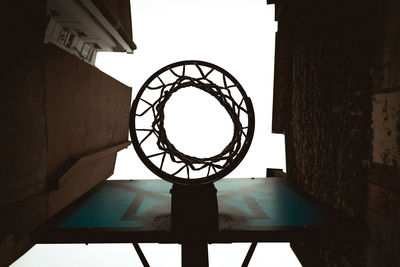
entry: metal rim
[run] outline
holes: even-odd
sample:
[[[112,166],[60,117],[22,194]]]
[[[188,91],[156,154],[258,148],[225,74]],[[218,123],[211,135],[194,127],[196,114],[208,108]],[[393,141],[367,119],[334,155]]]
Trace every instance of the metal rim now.
[[[255,120],[253,107],[251,101],[240,84],[230,73],[218,66],[207,62],[195,60],[187,60],[178,62],[165,66],[152,75],[142,86],[133,102],[130,115],[130,131],[133,147],[141,160],[153,173],[162,178],[173,183],[184,185],[200,185],[213,182],[222,178],[235,169],[243,159],[249,148],[253,137]],[[231,141],[221,153],[212,157],[204,158],[199,158],[184,154],[175,148],[173,144],[169,142],[163,126],[164,112],[165,105],[172,94],[188,86],[194,87],[204,91],[215,97],[227,111],[234,123],[234,134]],[[142,143],[152,134],[156,135],[158,139],[157,145],[161,152],[149,155],[145,153],[142,148]],[[137,116],[138,118],[151,109],[154,115],[154,120],[152,123],[152,129],[136,129]],[[172,158],[177,158],[177,164],[184,164],[173,174],[166,172],[162,169],[164,160],[167,155]],[[152,104],[141,98],[146,90],[160,90],[160,98]],[[199,178],[190,178],[189,174],[189,170],[196,171],[195,164],[206,164],[198,169],[208,168],[207,176]],[[159,76],[167,72],[172,72],[178,79],[173,83],[168,84],[170,90],[164,90],[167,88]],[[201,77],[196,79],[185,75],[185,66],[195,66],[199,71]],[[223,76],[224,85],[220,86],[208,79],[209,75],[214,71],[218,72]],[[240,105],[231,99],[230,88],[235,88],[240,94],[242,98]],[[137,109],[140,101],[144,101],[150,107],[142,114],[137,114]],[[163,156],[161,166],[157,166],[149,159],[156,156]],[[240,112],[247,114],[247,126],[240,125]],[[143,130],[148,131],[148,135],[143,140],[139,141],[137,132]],[[153,88],[148,86],[156,79],[161,80],[162,85],[158,88]],[[209,163],[222,157],[225,162],[222,166]],[[187,172],[188,178],[178,177],[176,174],[181,172],[184,168]],[[182,67],[182,74],[177,74],[173,69],[178,67]],[[227,86],[226,78],[234,84]],[[202,68],[209,68],[206,74]],[[210,169],[215,172],[210,174]],[[232,148],[237,151],[231,152]],[[239,123],[234,122],[239,119]],[[244,103],[245,107],[241,107]]]

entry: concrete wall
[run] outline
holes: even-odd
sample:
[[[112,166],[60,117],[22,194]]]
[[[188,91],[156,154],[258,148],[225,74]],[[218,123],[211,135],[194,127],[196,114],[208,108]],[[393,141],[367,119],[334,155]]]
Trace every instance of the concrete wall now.
[[[356,266],[360,265],[379,266],[395,266],[400,264],[397,254],[399,250],[399,177],[398,173],[400,116],[399,87],[400,74],[399,31],[400,7],[397,1],[381,1],[294,1],[276,1],[278,28],[276,49],[273,130],[285,134],[288,178],[316,199],[326,204],[349,218],[356,220],[361,227],[367,227],[370,234],[356,242],[319,244],[295,243],[291,245],[302,263],[307,266]]]
[[[400,247],[400,158],[400,1],[386,0],[380,4],[378,21],[379,29],[377,36],[379,40],[378,46],[374,56],[374,62],[371,68],[372,86],[372,123],[371,127],[373,136],[372,143],[372,167],[369,176],[367,221],[370,234],[368,243],[366,247],[366,257],[369,266],[400,266],[400,259],[399,255]]]
[[[98,157],[89,164],[82,164],[78,159],[127,143],[131,94],[131,88],[110,77],[91,65],[87,64],[78,58],[52,45],[45,45],[45,103],[46,115],[47,159],[47,174],[49,182],[58,185],[49,192],[48,213],[50,217],[97,184],[112,175],[115,162],[115,154],[117,150],[111,151],[111,155],[106,153],[102,157]],[[60,183],[59,179],[65,180]]]
[[[2,9],[2,25],[5,29],[2,51],[1,107],[0,116],[2,124],[0,138],[1,155],[0,182],[0,266],[7,266],[28,250],[33,245],[29,233],[54,214],[113,173],[116,154],[117,151],[127,146],[131,89],[74,56],[54,46],[43,44],[45,27],[47,22],[46,11],[46,1],[10,1]]]
[[[361,216],[363,211],[361,203],[365,202],[366,171],[371,157],[371,136],[370,132],[371,118],[371,98],[368,55],[371,45],[364,45],[369,42],[366,28],[370,10],[365,10],[356,16],[350,11],[351,5],[340,5],[339,1],[331,5],[313,3],[309,0],[301,3],[292,3],[282,7],[278,22],[276,65],[279,71],[275,72],[274,125],[280,125],[273,129],[276,132],[282,132],[286,134],[288,158],[288,174],[291,180],[320,200],[352,217]]]
[[[47,217],[46,172],[47,157],[46,148],[45,113],[44,102],[44,48],[42,44],[45,26],[45,1],[10,1],[2,5],[1,13],[3,33],[2,46],[1,104],[0,113],[1,126],[0,141],[1,152],[0,185],[0,266],[7,266],[10,262],[30,248],[31,244],[28,233]]]

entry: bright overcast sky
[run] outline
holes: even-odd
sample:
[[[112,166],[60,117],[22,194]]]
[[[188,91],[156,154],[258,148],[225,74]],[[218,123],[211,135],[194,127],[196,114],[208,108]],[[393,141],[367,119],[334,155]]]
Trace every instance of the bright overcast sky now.
[[[275,34],[277,27],[274,18],[274,6],[266,4],[264,0],[135,0],[131,2],[132,16],[133,38],[138,48],[132,55],[121,53],[97,53],[96,66],[106,73],[133,88],[133,98],[147,78],[163,66],[177,61],[193,59],[211,62],[225,69],[239,81],[253,102],[256,118],[255,134],[251,148],[242,163],[228,177],[265,177],[267,167],[285,169],[284,140],[282,135],[271,135],[272,98]],[[142,266],[132,246],[128,244],[90,244],[88,245],[37,245],[12,266]],[[259,244],[249,266],[301,266],[291,251],[287,242],[278,244]],[[233,267],[241,265],[250,244],[217,244],[209,246],[210,267],[226,266]],[[143,166],[131,147],[119,153],[113,178],[118,179],[149,178],[158,178]],[[180,266],[180,247],[176,245],[163,245],[143,244],[142,247],[151,267]]]
[[[256,120],[255,135],[250,149],[244,160],[228,177],[264,177],[267,167],[285,169],[284,140],[283,135],[271,135],[272,98],[275,34],[277,27],[274,17],[274,5],[266,5],[266,0],[200,0],[141,0],[132,2],[132,14],[133,38],[138,47],[132,55],[120,53],[101,53],[97,55],[96,66],[113,77],[132,87],[133,91],[132,98],[134,98],[144,82],[155,72],[161,68],[176,61],[187,60],[198,60],[207,61],[223,68],[233,75],[243,86],[254,105]],[[131,146],[126,150],[119,152],[113,179],[134,179],[157,178],[140,161]],[[201,137],[192,136],[187,142],[202,140]],[[209,109],[214,107],[210,105]]]

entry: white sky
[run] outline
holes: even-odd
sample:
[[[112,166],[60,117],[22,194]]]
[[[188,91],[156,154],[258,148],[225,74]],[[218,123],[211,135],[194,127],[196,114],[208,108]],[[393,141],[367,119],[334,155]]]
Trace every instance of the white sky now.
[[[198,60],[207,61],[223,68],[233,75],[241,84],[252,101],[255,110],[256,122],[255,134],[250,150],[242,162],[228,177],[265,177],[266,167],[275,168],[285,168],[284,139],[283,135],[271,134],[272,100],[275,36],[277,26],[274,20],[274,6],[266,4],[264,0],[144,0],[132,1],[132,13],[133,39],[139,48],[131,55],[120,53],[98,53],[96,61],[96,65],[105,72],[133,88],[133,99],[144,82],[155,72],[161,68],[176,61],[187,60]],[[142,164],[131,146],[126,150],[119,152],[113,179],[134,179],[158,178]],[[204,138],[200,136],[192,140]]]
[[[274,20],[274,6],[266,4],[266,0],[135,0],[131,2],[132,14],[133,38],[139,48],[131,55],[120,53],[97,53],[96,66],[106,73],[133,88],[132,99],[147,78],[162,67],[174,62],[188,59],[207,61],[223,68],[233,75],[241,84],[253,102],[256,118],[255,134],[251,148],[243,161],[228,177],[265,177],[267,167],[285,169],[284,139],[282,135],[271,135],[272,97],[275,37],[277,26]],[[86,245],[37,245],[11,266],[142,266],[131,244],[90,244]],[[287,243],[266,243],[258,245],[249,266],[301,266]],[[142,164],[131,146],[118,154],[115,172],[111,179],[140,179],[151,178],[159,179]],[[209,246],[210,267],[225,266],[230,267],[241,266],[250,244],[241,242],[240,244],[214,244]],[[140,244],[151,266],[180,266],[180,245]]]

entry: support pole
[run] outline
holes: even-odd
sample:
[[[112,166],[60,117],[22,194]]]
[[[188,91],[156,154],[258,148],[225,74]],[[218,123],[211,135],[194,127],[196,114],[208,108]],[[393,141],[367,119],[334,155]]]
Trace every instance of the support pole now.
[[[134,247],[144,267],[150,267],[150,266],[145,257],[138,243],[132,243],[132,244]]]
[[[192,242],[186,242],[182,243],[181,248],[182,263],[182,267],[207,267],[209,266],[208,259],[208,244],[205,242],[199,241],[197,241]]]
[[[258,242],[252,242],[250,247],[248,251],[246,256],[242,265],[242,267],[247,267],[251,259],[256,247],[257,243]]]

